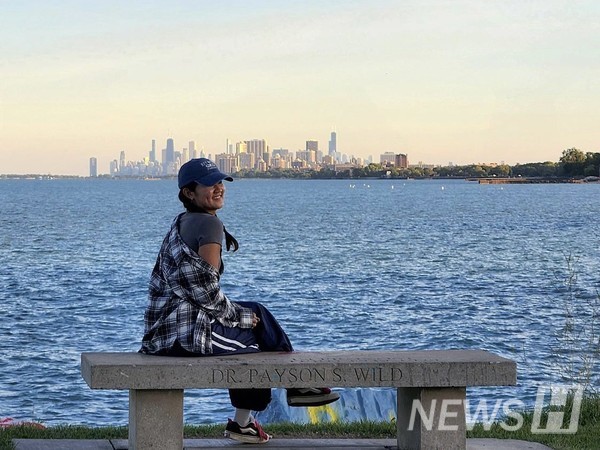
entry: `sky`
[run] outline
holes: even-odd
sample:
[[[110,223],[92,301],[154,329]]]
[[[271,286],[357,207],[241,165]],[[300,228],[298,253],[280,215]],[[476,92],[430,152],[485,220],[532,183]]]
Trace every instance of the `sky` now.
[[[160,151],[171,137],[179,151],[191,141],[211,155],[225,151],[227,141],[266,139],[271,148],[304,149],[306,140],[319,140],[319,148],[326,151],[331,130],[337,133],[338,151],[359,157],[378,156],[384,152],[407,153],[410,164],[421,162],[429,164],[516,163],[558,161],[564,149],[575,147],[585,151],[600,152],[600,1],[516,0],[278,1],[254,0],[186,1],[18,1],[0,0],[0,174],[25,174],[88,175],[90,157],[97,157],[99,173],[109,173],[109,163],[125,150],[127,160],[137,161],[147,156],[154,138]]]

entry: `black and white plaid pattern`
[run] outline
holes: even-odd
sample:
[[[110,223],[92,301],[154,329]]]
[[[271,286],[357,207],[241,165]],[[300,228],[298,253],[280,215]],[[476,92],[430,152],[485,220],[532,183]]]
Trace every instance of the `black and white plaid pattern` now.
[[[184,349],[195,353],[212,354],[212,346],[210,320],[214,318],[227,327],[252,328],[252,310],[233,303],[222,293],[219,282],[220,274],[214,267],[202,259],[184,243],[177,230],[181,214],[174,220],[168,233],[164,239],[151,276],[149,290],[149,303],[145,312],[145,330],[142,345],[142,353],[157,353],[172,347],[177,339]]]

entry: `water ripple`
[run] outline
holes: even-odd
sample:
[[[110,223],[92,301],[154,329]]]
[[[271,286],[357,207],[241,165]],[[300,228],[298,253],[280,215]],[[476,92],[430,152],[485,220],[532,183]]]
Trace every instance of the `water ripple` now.
[[[403,182],[391,190],[389,180],[374,180],[350,190],[346,181],[240,180],[228,185],[227,206],[219,215],[242,245],[237,253],[224,255],[226,271],[221,284],[231,300],[263,301],[283,324],[297,349],[404,349],[483,348],[518,361],[519,386],[469,389],[470,398],[504,399],[514,396],[532,404],[537,383],[561,380],[551,356],[555,330],[562,325],[563,304],[569,293],[565,288],[565,255],[577,256],[578,282],[575,298],[584,305],[598,294],[600,266],[598,185],[483,186],[462,182]],[[125,424],[129,400],[126,392],[90,390],[80,377],[79,358],[82,351],[137,351],[141,337],[148,279],[158,248],[173,216],[180,210],[174,181],[42,180],[0,180],[1,224],[0,331],[4,346],[0,358],[0,416],[41,420],[48,424],[77,423],[92,425]],[[231,409],[225,390],[186,392],[186,420],[195,423],[224,422]],[[388,417],[395,404],[390,390],[348,390],[344,390],[341,404],[348,419],[367,412],[379,418]],[[279,390],[265,418],[303,418],[288,410]],[[45,195],[44,208],[31,209],[27,200],[40,191]]]

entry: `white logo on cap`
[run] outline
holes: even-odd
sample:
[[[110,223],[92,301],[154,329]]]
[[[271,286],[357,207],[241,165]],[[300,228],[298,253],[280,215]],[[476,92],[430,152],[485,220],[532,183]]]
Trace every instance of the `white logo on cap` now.
[[[203,166],[207,169],[215,169],[217,168],[215,164],[211,161],[209,160],[205,160],[207,161],[202,161],[201,164]]]

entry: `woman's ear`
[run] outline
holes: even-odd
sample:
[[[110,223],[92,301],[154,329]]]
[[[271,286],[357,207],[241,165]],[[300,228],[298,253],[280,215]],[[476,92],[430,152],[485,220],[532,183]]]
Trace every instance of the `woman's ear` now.
[[[190,201],[193,200],[193,193],[189,188],[185,187],[183,189],[183,194],[186,198],[190,200]]]

